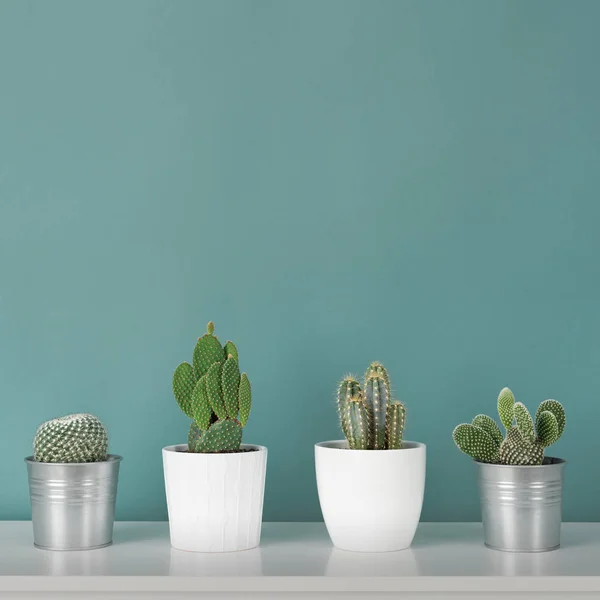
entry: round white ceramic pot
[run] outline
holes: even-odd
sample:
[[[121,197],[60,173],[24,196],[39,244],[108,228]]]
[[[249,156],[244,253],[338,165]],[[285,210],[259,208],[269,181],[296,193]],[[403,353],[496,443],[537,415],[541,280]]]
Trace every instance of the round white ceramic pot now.
[[[163,462],[169,521],[171,545],[178,550],[201,552],[224,552],[246,550],[258,546],[260,541],[267,456],[267,449],[262,446],[242,444],[242,453],[187,453],[187,445],[168,446],[163,449]]]
[[[345,440],[318,443],[315,447],[316,474],[319,499],[326,527],[334,545],[339,549],[362,552],[382,552],[402,550],[410,547],[420,519],[425,485],[426,457],[426,447],[422,443],[406,441],[401,449],[385,450],[350,450]]]

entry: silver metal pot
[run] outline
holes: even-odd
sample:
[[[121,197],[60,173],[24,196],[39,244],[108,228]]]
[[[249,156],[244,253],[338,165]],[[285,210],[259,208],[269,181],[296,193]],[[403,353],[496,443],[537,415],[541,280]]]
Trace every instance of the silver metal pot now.
[[[479,475],[479,484],[485,545],[493,549],[511,552],[542,552],[557,549],[560,544],[560,532],[562,516],[562,495],[565,461],[561,459],[546,457],[542,466],[517,466],[490,464],[477,462]]]
[[[34,536],[34,544],[38,547],[51,550],[84,550],[98,548],[112,544],[115,506],[120,462],[123,457],[109,454],[106,461],[89,463],[44,463],[35,461],[31,456],[26,458],[28,472]]]

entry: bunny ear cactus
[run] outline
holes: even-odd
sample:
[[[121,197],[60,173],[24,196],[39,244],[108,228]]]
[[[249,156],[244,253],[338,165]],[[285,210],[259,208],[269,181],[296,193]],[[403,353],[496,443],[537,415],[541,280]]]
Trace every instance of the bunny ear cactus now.
[[[175,397],[182,411],[193,420],[188,434],[188,452],[218,453],[239,451],[242,438],[242,429],[247,423],[250,412],[252,399],[250,382],[246,373],[240,374],[238,349],[233,342],[227,341],[224,348],[214,334],[214,324],[210,321],[207,326],[207,332],[199,338],[194,349],[192,364],[183,361],[175,370],[172,384]]]
[[[540,404],[534,421],[525,405],[515,401],[514,395],[509,388],[504,388],[499,394],[497,406],[500,419],[506,430],[506,436],[503,437],[499,427],[493,419],[485,415],[477,415],[470,424],[462,424],[456,427],[453,433],[453,439],[460,450],[480,462],[509,465],[543,465],[545,448],[556,442],[562,434],[566,423],[565,411],[561,404],[555,400],[546,400]]]
[[[405,420],[405,409],[402,403],[391,398],[391,391],[388,373],[381,363],[373,362],[366,371],[363,388],[354,376],[348,375],[339,384],[337,392],[337,404],[342,430],[347,440],[350,449],[370,450],[397,449],[402,448],[402,437]]]

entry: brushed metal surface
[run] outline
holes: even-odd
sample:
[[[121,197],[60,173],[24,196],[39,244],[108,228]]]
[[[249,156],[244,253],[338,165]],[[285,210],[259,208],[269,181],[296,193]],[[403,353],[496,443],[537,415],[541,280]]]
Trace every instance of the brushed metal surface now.
[[[542,552],[557,549],[560,545],[560,534],[562,515],[562,495],[565,460],[547,457],[546,464],[535,466],[521,466],[486,464],[477,462],[479,475],[479,485],[485,545],[493,549],[511,552]]]
[[[112,541],[115,505],[118,481],[119,468],[122,457],[115,455],[109,455],[106,461],[91,463],[45,463],[37,462],[31,457],[26,458],[28,473],[34,537],[34,544],[40,548],[52,550],[83,550],[103,547],[109,545]]]

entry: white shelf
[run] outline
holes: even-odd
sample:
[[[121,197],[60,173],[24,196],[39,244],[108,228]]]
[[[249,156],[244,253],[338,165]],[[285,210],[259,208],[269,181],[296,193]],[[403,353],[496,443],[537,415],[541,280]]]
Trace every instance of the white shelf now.
[[[513,598],[545,598],[552,592],[551,598],[600,597],[600,524],[564,524],[561,550],[539,554],[509,554],[487,549],[483,546],[481,524],[421,524],[412,548],[401,552],[378,554],[351,553],[333,549],[322,523],[264,523],[261,547],[247,552],[220,554],[195,554],[170,549],[167,523],[123,522],[115,524],[114,546],[86,552],[50,552],[33,548],[30,522],[0,522],[0,598],[63,598],[65,592],[75,592],[74,598],[131,598],[137,595],[150,599],[177,598],[294,598],[298,600],[306,598],[484,598],[493,593],[511,593]]]

